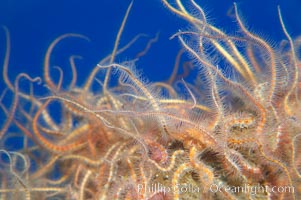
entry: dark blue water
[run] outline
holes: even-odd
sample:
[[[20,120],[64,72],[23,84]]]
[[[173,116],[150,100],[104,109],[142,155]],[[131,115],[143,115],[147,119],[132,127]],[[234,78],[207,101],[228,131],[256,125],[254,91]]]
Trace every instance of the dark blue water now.
[[[12,49],[10,63],[10,73],[13,80],[15,75],[14,71],[18,72],[30,69],[32,75],[40,75],[42,62],[47,47],[53,39],[62,34],[71,32],[83,34],[91,39],[90,43],[76,39],[67,40],[60,45],[55,52],[54,65],[67,65],[66,57],[73,54],[83,55],[83,60],[78,63],[78,67],[86,69],[93,66],[103,57],[112,51],[115,37],[130,0],[92,0],[88,1],[78,0],[46,0],[42,1],[36,0],[21,1],[17,0],[0,0],[0,24],[9,27],[12,43]],[[143,70],[146,76],[153,80],[162,80],[167,79],[174,63],[174,58],[179,48],[177,39],[171,40],[167,39],[179,29],[185,30],[189,26],[162,6],[161,0],[135,0],[123,34],[121,40],[121,45],[126,43],[138,33],[146,33],[153,37],[160,30],[160,39],[151,49],[147,55],[143,58],[137,67]],[[276,41],[284,37],[279,22],[276,5],[280,4],[286,25],[293,37],[301,33],[301,0],[284,0],[280,1],[272,0],[245,0],[237,1],[240,12],[251,29],[272,41]],[[204,8],[208,15],[209,20],[220,27],[224,27],[230,33],[237,28],[232,18],[227,17],[227,12],[231,8],[233,1],[227,0],[202,0],[198,1]],[[0,59],[2,62],[4,43],[4,33],[0,31]],[[130,60],[135,54],[129,54],[119,57],[117,61]],[[136,52],[143,48],[144,40],[139,45],[140,49],[135,47]]]

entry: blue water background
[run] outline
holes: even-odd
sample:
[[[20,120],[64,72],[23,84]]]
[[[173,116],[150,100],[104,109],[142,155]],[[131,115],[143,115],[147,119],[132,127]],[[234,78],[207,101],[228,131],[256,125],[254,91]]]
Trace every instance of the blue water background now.
[[[79,75],[79,81],[83,81],[87,76],[92,68],[105,56],[112,52],[115,38],[126,10],[131,0],[92,0],[86,1],[77,0],[0,0],[0,25],[4,25],[9,29],[11,38],[11,56],[9,64],[9,77],[13,81],[19,72],[27,72],[31,77],[41,76],[44,56],[47,48],[54,38],[66,33],[77,33],[82,34],[90,38],[90,43],[80,39],[72,38],[65,40],[57,46],[51,59],[51,64],[60,66],[64,70],[65,84],[71,78],[68,59],[71,54],[81,55],[83,59],[76,62]],[[189,26],[185,21],[173,14],[163,6],[160,0],[135,0],[124,31],[122,35],[120,45],[123,46],[139,33],[145,33],[152,37],[160,31],[160,37],[158,42],[154,44],[147,54],[137,62],[137,66],[150,81],[163,81],[168,79],[173,67],[176,55],[181,46],[177,39],[169,40],[170,36],[179,30],[189,30]],[[287,29],[294,38],[301,33],[301,0],[284,0],[280,1],[270,0],[242,0],[237,2],[240,14],[250,29],[275,44],[285,37],[282,31],[277,14],[277,5],[281,6],[282,13]],[[209,21],[229,33],[234,35],[237,30],[237,25],[229,15],[229,11],[233,5],[233,1],[227,0],[196,0],[204,9],[207,14]],[[133,59],[137,52],[143,50],[148,39],[142,39],[125,53],[115,59],[117,63]],[[0,28],[0,60],[2,64],[5,51],[5,38],[4,31]],[[58,78],[58,71],[51,69],[52,76]],[[0,92],[5,87],[2,79],[0,79]],[[3,120],[3,112],[1,112],[0,120]]]
[[[0,25],[6,25],[10,31],[12,43],[12,49],[10,63],[10,75],[13,80],[17,72],[30,69],[32,75],[40,75],[44,54],[51,41],[61,34],[73,32],[82,34],[92,39],[89,43],[76,39],[70,39],[58,46],[54,54],[55,58],[53,65],[66,65],[66,55],[78,54],[83,56],[83,60],[78,63],[79,71],[93,66],[103,57],[112,51],[117,32],[130,0],[92,0],[88,1],[78,0],[26,0],[0,0]],[[121,40],[121,45],[126,43],[138,33],[146,33],[153,37],[160,30],[160,39],[152,48],[137,67],[143,70],[145,75],[152,80],[164,80],[168,78],[173,66],[175,56],[179,48],[177,39],[169,40],[169,37],[179,29],[184,30],[189,27],[185,22],[167,10],[159,0],[135,0],[123,34]],[[281,1],[269,0],[242,0],[237,2],[241,15],[252,31],[258,33],[271,41],[277,41],[284,37],[277,14],[277,5],[281,6],[285,22],[288,30],[293,37],[301,33],[301,0],[285,0]],[[233,1],[227,0],[197,0],[205,9],[209,20],[231,34],[237,27],[233,20],[227,16],[227,12],[233,5]],[[4,35],[2,30],[0,36],[0,60],[2,61],[5,46]],[[120,56],[117,61],[129,60],[133,54]],[[141,49],[145,43],[141,42]]]

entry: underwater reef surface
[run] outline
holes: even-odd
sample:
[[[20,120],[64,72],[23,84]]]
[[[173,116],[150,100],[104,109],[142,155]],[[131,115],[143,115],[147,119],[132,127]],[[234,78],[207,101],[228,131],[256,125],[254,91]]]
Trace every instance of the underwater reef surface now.
[[[45,53],[40,72],[34,67],[17,70],[12,52],[14,48],[9,27],[2,27],[4,37],[3,42],[3,85],[0,98],[1,111],[0,142],[0,199],[80,199],[149,199],[269,199],[298,200],[301,194],[301,124],[300,101],[301,37],[290,33],[280,7],[275,7],[277,27],[282,31],[282,39],[277,42],[256,33],[245,20],[240,10],[240,3],[232,5],[225,13],[235,26],[228,28],[214,23],[213,14],[208,15],[196,1],[162,0],[159,4],[172,19],[177,18],[178,30],[170,35],[170,39],[179,41],[180,45],[172,48],[177,53],[174,57],[163,56],[172,62],[170,67],[157,69],[154,73],[157,79],[168,74],[163,80],[149,81],[139,70],[144,58],[150,57],[147,64],[161,61],[151,54],[152,48],[160,47],[164,33],[149,35],[138,33],[124,43],[123,38],[136,2],[129,2],[123,11],[115,33],[108,31],[112,44],[106,55],[92,67],[84,66],[84,57],[70,53],[70,49],[81,48],[91,38],[77,33],[64,33],[51,42]],[[60,56],[67,59],[63,62],[58,62]],[[163,49],[160,54],[168,53],[169,49]],[[80,44],[72,47],[74,40]],[[67,45],[69,53],[62,46]],[[28,54],[32,46],[27,46]]]

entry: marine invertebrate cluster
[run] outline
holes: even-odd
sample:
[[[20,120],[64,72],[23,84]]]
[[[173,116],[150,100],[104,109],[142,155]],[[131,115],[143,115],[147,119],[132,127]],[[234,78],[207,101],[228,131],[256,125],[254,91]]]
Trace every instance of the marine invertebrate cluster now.
[[[0,174],[1,184],[0,194],[2,199],[153,199],[299,199],[301,190],[300,147],[301,116],[300,111],[300,59],[297,53],[301,43],[301,38],[293,40],[287,31],[279,11],[280,22],[287,38],[276,48],[246,29],[235,6],[235,16],[242,33],[238,36],[230,36],[207,22],[203,10],[192,0],[191,5],[198,13],[194,15],[178,0],[172,4],[166,0],[162,0],[166,7],[195,26],[193,31],[175,33],[185,49],[193,58],[192,64],[199,67],[199,74],[194,84],[189,84],[182,80],[182,89],[173,88],[175,73],[168,82],[146,83],[135,70],[132,62],[118,64],[114,62],[114,57],[128,47],[118,48],[119,39],[131,6],[129,7],[116,40],[113,53],[98,64],[91,72],[85,83],[79,87],[77,83],[77,70],[74,64],[75,57],[71,57],[70,61],[73,77],[67,90],[62,87],[63,71],[57,68],[61,75],[57,84],[51,77],[49,59],[53,49],[58,42],[69,36],[83,37],[79,35],[64,35],[58,38],[50,45],[45,58],[43,79],[21,73],[12,84],[8,76],[9,36],[7,29],[7,52],[3,69],[3,76],[8,89],[2,92],[1,99],[13,93],[13,102],[8,106],[1,103],[2,111],[7,117],[0,130],[1,148]],[[19,151],[9,151],[4,148],[10,138],[21,138],[23,145]],[[40,97],[34,94],[35,82],[45,82],[50,94]],[[26,78],[31,83],[29,92],[23,91],[20,85],[20,78]],[[54,107],[63,120],[58,122],[50,112]],[[218,68],[219,62],[228,65],[227,69]],[[180,94],[184,92],[190,95],[185,98]],[[98,87],[92,90],[93,83]],[[18,129],[17,134],[11,131]]]

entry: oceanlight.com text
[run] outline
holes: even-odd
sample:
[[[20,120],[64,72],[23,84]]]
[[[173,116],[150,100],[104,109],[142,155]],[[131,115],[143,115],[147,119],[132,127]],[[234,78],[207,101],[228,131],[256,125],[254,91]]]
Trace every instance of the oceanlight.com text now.
[[[259,185],[253,185],[245,184],[242,186],[227,186],[215,184],[211,184],[209,190],[213,193],[223,192],[224,191],[228,193],[248,193],[252,195],[255,195],[259,193],[269,193],[267,194],[276,193],[293,193],[295,192],[295,188],[292,186],[271,186],[263,185],[257,184]]]

